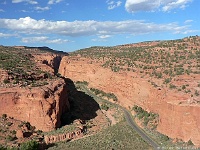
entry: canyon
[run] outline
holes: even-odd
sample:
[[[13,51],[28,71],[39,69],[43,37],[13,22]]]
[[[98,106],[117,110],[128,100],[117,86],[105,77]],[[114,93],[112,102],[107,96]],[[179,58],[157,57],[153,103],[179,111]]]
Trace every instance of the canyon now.
[[[2,50],[2,56],[0,60],[3,65],[0,70],[0,115],[6,114],[8,117],[23,121],[28,122],[38,130],[47,131],[52,131],[58,128],[62,125],[62,115],[65,114],[73,116],[75,121],[77,119],[86,120],[90,120],[94,119],[97,124],[106,125],[105,116],[100,110],[99,104],[94,101],[90,96],[86,95],[82,92],[75,90],[75,86],[73,82],[84,82],[88,83],[88,88],[93,88],[101,90],[107,93],[114,93],[118,100],[108,99],[107,100],[122,106],[130,110],[136,105],[141,107],[145,110],[159,115],[158,122],[157,131],[173,139],[182,140],[185,142],[191,141],[196,146],[200,146],[200,130],[198,113],[200,110],[200,102],[199,93],[200,89],[199,62],[198,58],[199,54],[199,45],[200,37],[189,37],[181,40],[173,41],[159,41],[122,45],[114,47],[94,47],[73,52],[69,54],[61,52],[55,52],[45,47],[11,47],[15,56],[23,55],[21,58],[17,58],[14,63],[8,63],[9,61],[4,58],[6,56],[11,61],[15,57],[9,55],[5,55],[5,51]],[[62,134],[45,136],[46,144],[51,143],[68,140],[82,136],[83,129],[76,132],[69,132]],[[96,130],[100,130],[101,126],[95,125]],[[6,49],[7,54],[10,51]],[[74,112],[70,111],[74,108]],[[5,46],[0,48],[5,49]]]
[[[194,95],[188,94],[187,92],[177,91],[177,89],[171,89],[163,84],[163,80],[157,80],[152,77],[152,81],[156,82],[156,86],[152,86],[152,82],[150,82],[151,76],[146,75],[142,75],[136,71],[132,72],[124,70],[116,71],[112,71],[111,69],[103,67],[104,62],[109,59],[104,54],[103,58],[94,58],[89,56],[89,52],[93,56],[99,54],[104,51],[109,51],[105,48],[94,48],[93,51],[87,50],[83,53],[78,53],[72,56],[67,56],[63,57],[60,65],[59,72],[62,76],[71,78],[74,81],[85,81],[89,83],[89,88],[96,88],[106,92],[114,93],[117,96],[118,100],[116,103],[127,108],[131,110],[134,105],[140,106],[149,112],[151,112],[159,114],[159,122],[156,130],[174,139],[180,139],[186,142],[190,140],[197,146],[200,146],[200,125],[199,127],[200,120],[198,116],[198,112],[200,111],[200,107],[199,103],[200,99],[198,94]],[[196,89],[196,91],[199,91],[198,82],[200,81],[200,77],[198,74],[194,74],[186,75],[184,74],[173,77],[173,83],[177,85],[180,84],[187,84],[189,83],[192,88],[190,89]],[[121,48],[120,46],[113,49],[116,51]],[[139,47],[139,45],[134,44],[131,46]],[[148,44],[142,43],[147,47]],[[130,45],[125,45],[126,47],[130,47]],[[99,51],[95,53],[96,49]],[[159,43],[154,43],[155,45]]]
[[[25,59],[30,59],[35,65],[24,73],[25,74],[16,73],[16,70],[12,71],[0,70],[1,74],[0,83],[0,115],[5,114],[18,120],[29,122],[38,130],[46,131],[50,131],[55,129],[61,126],[61,115],[66,112],[70,111],[70,105],[68,99],[68,92],[66,83],[64,79],[54,76],[57,72],[60,62],[63,56],[67,54],[58,54],[47,52],[48,51],[41,52],[39,48],[15,47],[12,49],[14,53],[20,53],[20,51],[24,51],[24,57],[28,57]],[[13,55],[9,53],[5,56],[11,57]],[[5,64],[7,63],[1,62]],[[23,67],[26,68],[26,66]]]
[[[65,83],[63,80],[55,80],[57,81],[53,81],[49,82],[48,87],[47,85],[42,87],[28,88],[23,87],[23,88],[16,87],[10,88],[1,88],[0,95],[0,114],[6,114],[10,117],[14,117],[16,119],[29,122],[31,123],[31,125],[35,126],[37,130],[48,131],[54,130],[58,127],[60,127],[61,123],[60,119],[62,114],[63,113],[70,110],[70,107],[68,99],[67,90]]]

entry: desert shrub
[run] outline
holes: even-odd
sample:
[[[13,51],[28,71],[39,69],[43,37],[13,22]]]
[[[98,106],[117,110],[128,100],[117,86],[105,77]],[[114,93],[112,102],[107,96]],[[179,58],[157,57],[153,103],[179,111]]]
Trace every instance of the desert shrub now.
[[[109,98],[107,99],[114,99],[112,100],[117,101],[118,100],[116,96],[112,93],[108,93],[105,95]]]
[[[106,104],[102,104],[101,106],[101,110],[102,109],[107,111],[109,108]]]
[[[161,138],[163,141],[168,141],[169,139],[170,138],[166,135],[162,135]]]
[[[171,78],[166,78],[164,81],[165,84],[167,84],[171,82]]]
[[[10,126],[14,123],[10,122],[7,122],[6,125],[8,126]]]
[[[29,142],[22,143],[20,146],[19,150],[38,150],[39,146],[39,143],[35,141],[27,141]]]
[[[9,132],[14,135],[17,133],[15,132],[17,131],[13,130]]]
[[[79,84],[83,84],[87,86],[89,83],[86,81],[78,81],[75,83]]]
[[[171,84],[170,84],[169,88],[171,89],[175,89],[177,87],[175,85]]]
[[[2,118],[5,119],[7,118],[7,114],[2,114]]]
[[[10,135],[9,135],[5,138],[9,141],[13,141],[17,138],[15,137],[14,137]]]
[[[61,77],[63,76],[59,73],[57,73],[56,75],[57,77]]]
[[[3,147],[5,146],[0,145],[0,150],[7,150],[7,148]]]
[[[137,114],[138,109],[137,111],[138,107],[137,105],[133,105],[135,106],[131,109],[134,110]]]
[[[196,89],[195,94],[197,96],[199,96],[199,93]]]
[[[145,126],[147,126],[149,122],[150,121],[151,121],[157,118],[158,116],[159,115],[151,112],[147,112],[146,110],[142,109],[143,108],[136,105],[133,105],[135,106],[131,109],[134,110],[136,112],[136,116],[139,120],[143,119],[143,122]]]
[[[184,84],[182,87],[183,90],[187,88],[186,87]]]
[[[193,146],[194,145],[192,141],[190,139],[187,143],[188,146]]]
[[[7,84],[11,82],[7,79],[5,79],[4,78],[3,83]]]

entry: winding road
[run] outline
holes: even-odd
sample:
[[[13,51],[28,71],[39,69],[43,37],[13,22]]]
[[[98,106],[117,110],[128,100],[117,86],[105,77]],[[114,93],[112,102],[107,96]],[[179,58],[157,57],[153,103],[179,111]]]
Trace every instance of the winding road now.
[[[138,127],[132,118],[132,117],[128,111],[124,108],[122,108],[124,112],[124,115],[128,124],[140,135],[143,139],[144,140],[149,144],[155,149],[157,149],[155,150],[159,149],[160,146],[154,141],[143,131]]]
[[[136,124],[132,117],[132,116],[127,109],[123,107],[116,104],[110,102],[99,97],[94,94],[83,85],[81,85],[81,87],[85,92],[91,96],[96,99],[99,99],[101,101],[105,101],[103,102],[109,103],[113,105],[117,105],[116,106],[121,108],[124,112],[124,115],[127,122],[142,138],[145,141],[149,144],[156,150],[160,148],[160,146],[153,140],[139,127]]]

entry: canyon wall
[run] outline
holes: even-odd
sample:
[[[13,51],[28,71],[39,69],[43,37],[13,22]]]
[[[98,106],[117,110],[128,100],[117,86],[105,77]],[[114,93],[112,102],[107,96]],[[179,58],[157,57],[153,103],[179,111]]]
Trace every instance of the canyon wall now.
[[[12,84],[12,81],[9,85],[2,82],[9,77],[7,71],[0,69],[0,115],[6,114],[10,117],[14,117],[16,119],[29,122],[38,129],[44,131],[49,131],[61,126],[61,115],[65,112],[70,111],[70,105],[68,99],[68,92],[66,84],[64,79],[59,78],[52,76],[57,73],[63,55],[59,55],[51,53],[43,53],[39,52],[37,53],[29,54],[32,60],[36,63],[35,66],[41,70],[51,74],[53,79],[49,79],[43,75],[38,77],[35,77],[37,82],[41,83],[46,82],[42,87],[41,85],[36,87],[31,85],[23,86],[19,84]],[[34,70],[32,70],[32,71],[34,75]]]
[[[89,87],[92,87],[100,89],[106,92],[110,92],[114,93],[119,98],[117,103],[127,108],[132,108],[135,104],[140,106],[149,111],[159,114],[159,124],[157,130],[162,133],[167,135],[172,138],[176,138],[181,139],[186,142],[190,140],[196,145],[200,147],[200,125],[199,127],[200,119],[198,116],[198,112],[200,112],[200,105],[196,104],[189,104],[186,102],[190,100],[190,97],[186,94],[181,93],[172,91],[167,88],[160,87],[154,88],[148,81],[149,79],[139,77],[136,73],[122,72],[113,72],[109,69],[101,67],[101,64],[96,63],[91,60],[79,57],[64,57],[61,62],[59,70],[59,73],[64,76],[70,78],[75,81],[85,81],[89,82]]]
[[[16,119],[29,122],[38,129],[44,131],[49,131],[54,129],[60,126],[61,124],[60,118],[62,114],[63,113],[70,110],[70,106],[69,104],[67,92],[67,88],[64,80],[60,79],[53,81],[49,81],[49,84],[41,87],[23,87],[1,88],[0,93],[0,114],[6,114],[10,117],[14,117]]]
[[[58,68],[59,70],[60,63],[62,59],[62,58],[64,55],[51,54],[47,53],[37,53],[39,54],[35,54],[33,55],[34,59],[34,60],[39,68],[41,68],[41,70],[49,72],[53,74],[59,73],[58,72]]]

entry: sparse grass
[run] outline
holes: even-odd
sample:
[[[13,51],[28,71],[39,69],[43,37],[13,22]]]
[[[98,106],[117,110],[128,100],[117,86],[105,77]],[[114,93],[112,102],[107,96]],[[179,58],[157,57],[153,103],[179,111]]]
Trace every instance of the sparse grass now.
[[[48,132],[44,132],[44,135],[55,135],[59,134],[72,132],[75,131],[76,127],[75,125],[71,124],[69,125],[67,125],[52,131]]]
[[[86,81],[77,81],[76,84],[82,84],[86,86],[88,86],[89,83]]]
[[[166,135],[160,133],[156,131],[148,130],[150,129],[146,128],[144,129],[147,134],[153,139],[159,143],[161,144],[160,149],[171,150],[178,150],[183,149],[181,150],[188,149],[200,149],[196,147],[194,147],[194,145],[190,139],[188,142],[183,142],[182,140],[178,139],[176,139],[176,142],[173,142],[173,139],[170,138]]]
[[[111,100],[116,101],[119,99],[112,93],[107,93],[101,90],[94,88],[90,88],[91,91],[96,95],[102,97],[107,97],[109,99],[113,99]]]

